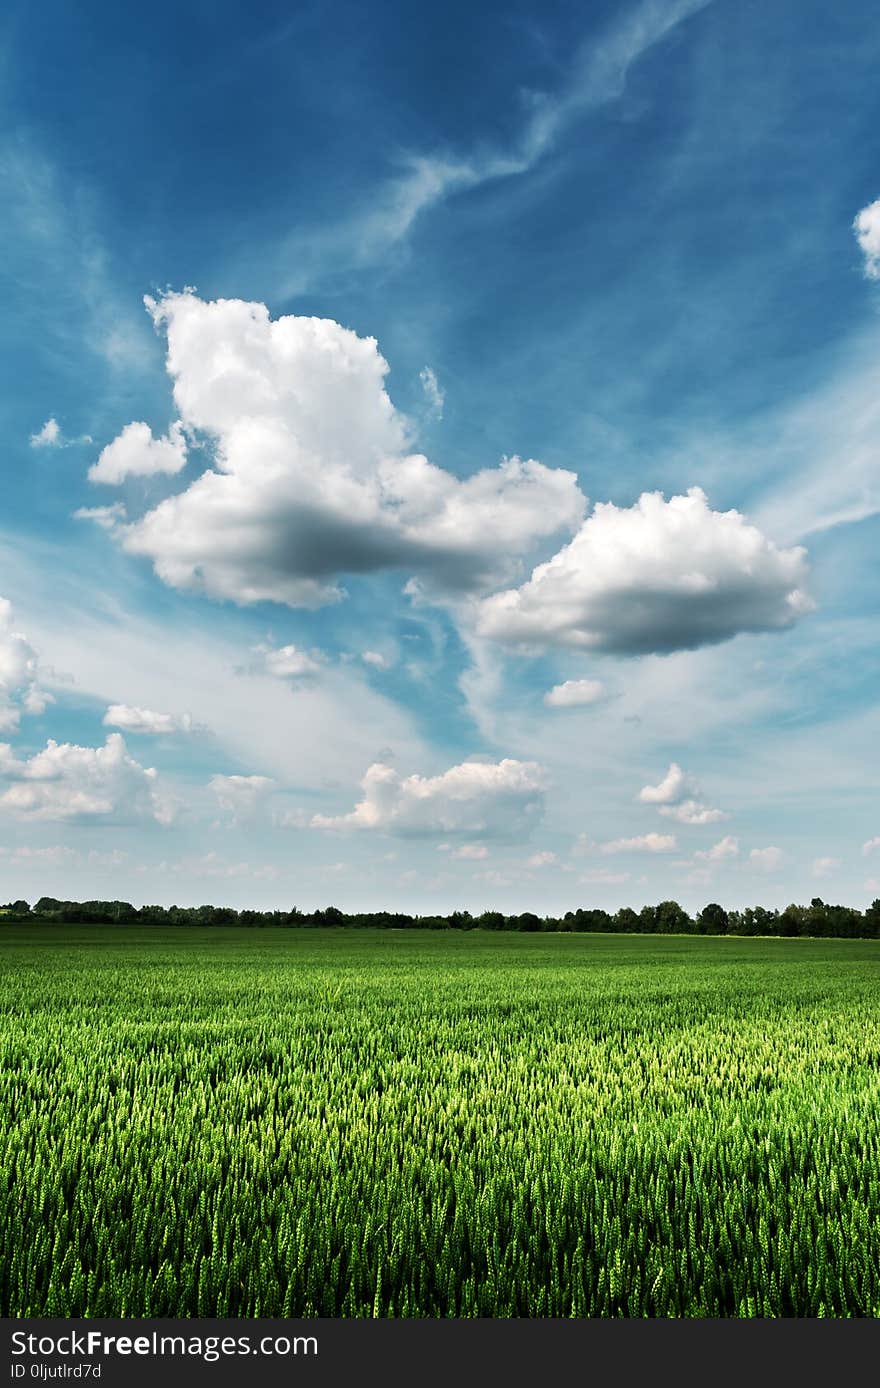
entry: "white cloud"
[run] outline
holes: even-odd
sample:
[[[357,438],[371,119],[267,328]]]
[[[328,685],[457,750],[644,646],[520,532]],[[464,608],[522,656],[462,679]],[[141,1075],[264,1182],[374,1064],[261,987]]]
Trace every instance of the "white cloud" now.
[[[821,879],[827,878],[833,875],[836,869],[840,867],[841,863],[840,859],[833,857],[825,856],[814,859],[811,866],[811,873],[814,878]]]
[[[451,857],[455,859],[470,861],[478,861],[485,860],[489,855],[489,851],[486,845],[480,844],[464,844],[452,851]]]
[[[445,393],[441,387],[432,368],[425,366],[419,376],[427,402],[429,415],[438,420],[442,418],[445,401]]]
[[[864,273],[868,279],[880,279],[880,198],[861,210],[854,219],[853,228],[864,258]]]
[[[580,885],[620,885],[630,880],[631,874],[627,872],[616,873],[602,868],[589,869],[579,876],[578,881]]]
[[[151,819],[167,824],[172,817],[171,806],[158,794],[156,770],[142,766],[131,757],[120,733],[110,733],[103,747],[94,748],[49,741],[45,749],[27,760],[19,760],[13,756],[9,747],[0,745],[0,778],[12,783],[0,794],[0,806],[22,817],[38,820],[60,820],[102,818],[120,821]]]
[[[49,417],[37,433],[30,435],[29,442],[30,447],[36,449],[65,449],[72,446],[92,443],[92,437],[87,434],[71,439],[65,437],[58,422],[54,417]]]
[[[567,708],[589,705],[601,700],[605,692],[605,687],[601,681],[588,679],[570,680],[555,686],[544,695],[544,702],[548,707]]]
[[[160,735],[168,735],[178,733],[189,733],[194,729],[190,714],[174,715],[122,704],[113,704],[108,707],[103,719],[103,725],[118,728],[125,732],[137,734]]]
[[[393,662],[382,653],[371,650],[364,650],[361,655],[361,659],[367,664],[373,667],[384,671],[390,669]]]
[[[115,502],[108,505],[90,508],[86,507],[78,508],[73,514],[74,519],[88,520],[112,534],[123,527],[127,518],[126,508],[122,502]]]
[[[105,852],[90,850],[87,856],[87,863],[106,868],[114,868],[123,866],[129,859],[129,854],[123,850],[116,849]]]
[[[696,859],[712,863],[716,863],[729,860],[737,857],[739,853],[739,841],[735,836],[727,835],[707,850],[697,851],[694,855]]]
[[[31,434],[29,442],[32,448],[53,448],[62,446],[62,437],[60,427],[55,417],[49,417],[37,433]]]
[[[737,511],[712,512],[702,489],[695,487],[666,501],[660,493],[644,493],[630,509],[600,502],[573,539],[549,561],[538,566],[525,584],[473,603],[477,634],[503,643],[532,649],[563,646],[628,655],[679,651],[722,642],[742,633],[785,629],[814,606],[804,589],[808,572],[803,548],[780,550]]]
[[[775,846],[770,846],[760,849],[752,849],[749,854],[749,863],[755,869],[762,872],[772,873],[778,870],[781,865],[783,857],[782,850]]]
[[[240,632],[223,632],[212,623],[196,626],[187,618],[154,620],[131,610],[119,610],[115,603],[96,602],[87,585],[69,585],[59,592],[30,556],[33,583],[43,586],[40,603],[29,602],[29,622],[42,650],[50,651],[57,669],[74,673],[80,695],[100,700],[101,712],[111,703],[175,713],[191,710],[196,733],[205,724],[224,760],[208,770],[245,769],[312,791],[324,790],[329,782],[354,785],[369,762],[381,758],[386,747],[412,765],[421,765],[426,748],[409,711],[374,689],[360,664],[329,663],[320,678],[299,681],[292,700],[288,681],[269,676],[254,656],[243,668]]]
[[[498,763],[468,762],[452,767],[437,777],[403,776],[385,763],[372,764],[361,783],[365,795],[352,812],[341,816],[314,815],[312,823],[315,828],[383,830],[403,835],[454,834],[474,833],[502,836],[527,830],[541,815],[546,778],[543,769],[535,763],[505,759]]]
[[[169,585],[247,604],[265,600],[312,608],[341,598],[338,575],[398,568],[446,591],[485,588],[512,571],[515,556],[541,538],[578,525],[585,505],[575,474],[513,457],[462,480],[409,451],[409,424],[393,407],[383,385],[388,368],[373,338],[361,338],[332,320],[287,316],[272,321],[264,304],[227,300],[207,303],[186,292],[147,302],[156,323],[166,329],[175,401],[184,427],[205,434],[215,445],[215,466],[118,534],[127,550],[151,557],[157,574]]]
[[[704,825],[722,820],[727,817],[721,810],[709,808],[695,798],[699,788],[695,778],[673,761],[658,785],[646,785],[639,792],[638,799],[643,803],[656,805],[660,814],[688,825]]]
[[[557,864],[558,858],[555,852],[547,850],[533,854],[529,857],[526,864],[528,867],[537,869]]]
[[[255,652],[261,655],[264,668],[268,674],[280,679],[296,680],[316,675],[320,672],[326,661],[324,654],[318,650],[307,651],[290,644],[279,648],[273,648],[263,645],[255,647]]]
[[[656,786],[646,785],[639,792],[638,798],[642,803],[657,804],[670,804],[679,801],[686,792],[696,787],[692,777],[683,771],[677,763],[672,762],[663,778]]]
[[[40,688],[38,677],[38,659],[36,651],[24,634],[14,629],[13,608],[8,600],[0,597],[0,732],[13,732],[18,728],[22,711],[39,715],[52,700],[52,696]]]
[[[117,485],[129,476],[153,476],[159,474],[176,474],[182,470],[187,460],[186,442],[181,424],[174,422],[165,437],[155,438],[149,426],[145,422],[136,421],[128,424],[116,438],[101,451],[97,462],[87,471],[90,482]]]
[[[587,856],[596,850],[597,845],[586,833],[582,833],[577,836],[571,851],[574,856]]]
[[[74,850],[65,845],[56,845],[36,847],[21,845],[10,850],[5,846],[0,846],[0,854],[16,865],[27,864],[34,862],[44,865],[55,866],[67,865],[77,860],[79,856]]]
[[[694,826],[704,825],[717,822],[726,819],[727,815],[719,809],[710,808],[693,799],[689,799],[677,805],[664,805],[659,807],[659,813],[664,816],[673,818],[681,823]]]
[[[865,842],[862,847],[862,852],[864,856],[869,856],[875,849],[880,848],[880,836],[875,836]]]
[[[663,835],[652,831],[644,835],[627,838],[622,838],[600,844],[600,852],[607,855],[625,852],[646,852],[654,854],[674,851],[677,847],[675,835]]]
[[[260,775],[218,775],[212,777],[209,786],[216,798],[219,807],[230,814],[235,825],[256,815],[266,798],[275,787],[276,783],[273,778]]]
[[[172,861],[161,861],[154,870],[161,875],[183,876],[194,878],[219,878],[232,879],[249,878],[257,880],[274,880],[279,876],[278,869],[271,865],[254,865],[245,861],[229,861],[227,857],[211,850],[204,855]]]

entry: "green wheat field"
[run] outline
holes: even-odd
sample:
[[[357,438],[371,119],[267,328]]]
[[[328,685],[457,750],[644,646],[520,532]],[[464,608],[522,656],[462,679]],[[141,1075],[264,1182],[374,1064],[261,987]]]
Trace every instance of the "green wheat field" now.
[[[676,1317],[878,1316],[880,1309],[880,942],[758,940],[335,930],[133,929],[69,926],[0,929],[0,1311],[15,1316]]]

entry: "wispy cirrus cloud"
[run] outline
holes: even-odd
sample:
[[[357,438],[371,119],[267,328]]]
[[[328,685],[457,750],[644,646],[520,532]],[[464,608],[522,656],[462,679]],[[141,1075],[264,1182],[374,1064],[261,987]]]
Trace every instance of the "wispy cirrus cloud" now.
[[[523,115],[520,128],[507,145],[483,142],[463,151],[444,149],[406,153],[399,157],[397,170],[376,192],[371,202],[346,222],[334,228],[323,228],[321,238],[298,235],[285,239],[279,259],[282,265],[298,264],[283,290],[286,295],[302,291],[325,262],[338,271],[342,264],[367,265],[376,262],[407,239],[418,221],[432,208],[454,196],[492,182],[526,174],[551,152],[568,128],[581,117],[621,98],[633,66],[679,26],[710,4],[713,0],[643,0],[577,50],[565,79],[556,92],[523,92],[521,98]]]

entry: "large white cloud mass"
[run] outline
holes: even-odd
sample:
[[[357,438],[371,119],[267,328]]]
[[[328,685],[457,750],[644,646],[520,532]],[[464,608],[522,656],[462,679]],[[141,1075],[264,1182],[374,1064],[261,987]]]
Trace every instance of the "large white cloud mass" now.
[[[461,834],[502,837],[527,832],[542,814],[546,779],[544,769],[536,763],[505,759],[498,763],[468,762],[452,767],[436,777],[402,776],[387,764],[377,763],[369,767],[361,783],[364,795],[353,811],[341,816],[314,815],[311,822],[314,828],[382,830],[402,835]]]
[[[22,711],[37,714],[43,712],[51,696],[41,689],[38,682],[38,656],[25,634],[15,630],[12,606],[6,598],[0,598],[0,732],[13,732],[18,728]]]
[[[145,301],[156,323],[167,333],[167,364],[181,425],[212,443],[214,464],[184,490],[116,532],[129,551],[150,557],[159,576],[170,585],[245,604],[266,600],[310,608],[339,598],[338,576],[396,568],[447,591],[486,588],[513,576],[514,559],[538,539],[579,525],[586,504],[574,473],[515,458],[461,480],[409,450],[408,422],[396,411],[383,385],[388,368],[373,338],[362,338],[331,320],[289,315],[272,321],[265,305],[237,300],[202,301],[192,292]],[[167,441],[142,438],[137,470],[126,440],[136,423],[108,447],[103,480],[116,480],[121,471],[154,470],[158,448],[166,461],[180,436],[172,431]]]
[[[110,733],[103,747],[94,748],[48,741],[46,748],[27,760],[18,759],[7,744],[0,744],[0,780],[7,783],[6,789],[0,791],[0,807],[26,818],[38,820],[62,820],[102,818],[124,821],[153,819],[166,824],[173,817],[171,808],[158,791],[156,770],[142,766],[129,755],[120,733]]]
[[[854,219],[853,228],[864,257],[864,271],[867,278],[880,280],[880,198],[861,210]]]
[[[784,629],[814,605],[805,591],[807,571],[803,548],[779,549],[737,511],[713,512],[700,487],[665,500],[660,493],[644,493],[632,508],[599,503],[574,538],[549,561],[538,566],[524,585],[479,600],[475,605],[476,631],[483,637],[526,648],[571,647],[629,655],[672,652],[724,641],[740,633]]]

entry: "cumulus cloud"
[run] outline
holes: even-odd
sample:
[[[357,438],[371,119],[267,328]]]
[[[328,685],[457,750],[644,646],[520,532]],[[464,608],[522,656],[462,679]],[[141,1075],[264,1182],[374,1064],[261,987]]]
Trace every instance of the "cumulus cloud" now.
[[[218,774],[212,777],[208,785],[216,798],[219,808],[231,814],[233,825],[256,816],[266,798],[275,787],[274,779],[259,775],[244,776],[239,774],[225,775]]]
[[[40,715],[53,697],[39,687],[37,653],[24,634],[15,630],[12,604],[6,599],[0,597],[0,732],[13,732],[18,728],[22,711]]]
[[[154,735],[168,735],[178,733],[190,733],[193,729],[193,722],[190,714],[174,715],[122,704],[113,704],[108,707],[103,719],[103,725],[111,727],[116,727],[128,733]]]
[[[710,808],[695,798],[699,791],[698,783],[692,775],[683,771],[677,763],[673,762],[658,785],[646,785],[638,793],[639,802],[656,805],[660,814],[688,825],[704,825],[722,820],[727,817],[721,810]]]
[[[49,417],[37,432],[29,436],[29,447],[36,449],[62,449],[81,444],[90,444],[92,440],[91,436],[86,434],[76,438],[70,439],[65,437],[58,422],[54,417]]]
[[[439,383],[435,373],[432,368],[426,365],[420,373],[419,379],[422,385],[428,406],[428,414],[438,420],[442,418],[445,401],[445,393]]]
[[[38,431],[30,436],[29,443],[32,448],[52,448],[61,446],[62,438],[60,426],[54,417],[49,417]]]
[[[880,836],[875,836],[865,842],[862,847],[862,852],[864,856],[868,856],[874,851],[880,847]]]
[[[349,814],[338,816],[315,815],[311,821],[315,828],[381,830],[402,835],[461,834],[504,836],[527,831],[542,814],[546,775],[537,763],[505,759],[498,763],[468,762],[453,767],[436,777],[403,776],[385,763],[372,764],[361,783],[364,797]]]
[[[370,650],[366,650],[361,653],[361,659],[367,664],[377,669],[384,670],[391,668],[393,662],[381,652]]]
[[[475,602],[473,610],[477,634],[510,645],[538,649],[557,645],[627,655],[674,652],[725,641],[743,632],[784,630],[814,605],[805,590],[807,571],[804,548],[779,549],[737,511],[712,512],[703,491],[697,486],[667,502],[660,493],[645,493],[628,509],[600,502],[572,540],[547,562],[536,567],[527,583]]]
[[[646,785],[639,791],[638,798],[641,802],[651,804],[670,804],[682,799],[686,792],[695,788],[695,782],[677,763],[673,762],[660,782],[656,785]]]
[[[735,836],[727,835],[707,850],[697,851],[694,855],[696,859],[705,861],[709,863],[716,863],[729,860],[737,857],[739,853],[739,841]]]
[[[159,794],[156,769],[143,767],[131,757],[120,733],[110,733],[103,747],[95,748],[49,741],[45,749],[27,760],[18,760],[7,745],[0,745],[0,778],[8,783],[0,795],[0,807],[25,818],[37,820],[112,819],[118,821],[153,819],[167,824],[173,816],[171,805]]]
[[[674,851],[677,847],[675,835],[666,835],[650,832],[645,835],[618,839],[600,844],[600,852],[607,855],[629,852],[646,852],[654,854]]]
[[[569,680],[555,686],[544,695],[544,703],[550,708],[567,708],[584,706],[596,703],[604,697],[605,687],[601,681],[589,679]]]
[[[754,869],[768,874],[777,871],[781,865],[783,857],[782,850],[775,846],[769,846],[761,849],[752,849],[749,854],[749,863]]]
[[[488,857],[489,851],[486,845],[482,844],[464,844],[452,851],[451,856],[455,859],[469,861],[480,861],[484,860]]]
[[[276,678],[294,681],[319,674],[327,659],[320,650],[306,651],[292,644],[278,648],[273,648],[265,645],[255,646],[255,652],[260,655],[266,672]]]
[[[821,879],[830,877],[841,864],[841,860],[835,857],[825,856],[814,859],[811,865],[811,873],[814,878]]]
[[[854,219],[853,228],[859,245],[864,257],[864,273],[868,279],[880,279],[880,198],[861,210]]]
[[[495,585],[517,567],[513,558],[539,539],[579,525],[586,504],[574,474],[515,457],[461,480],[411,451],[408,421],[395,410],[383,384],[388,368],[373,338],[361,338],[335,321],[290,315],[272,321],[264,304],[230,300],[207,302],[186,291],[146,302],[155,322],[167,333],[167,363],[181,425],[213,443],[215,466],[117,534],[128,551],[150,557],[157,573],[168,585],[246,604],[267,600],[313,608],[342,597],[338,576],[397,568],[445,591],[467,591]],[[161,456],[175,460],[171,431]]]
[[[129,476],[151,476],[159,474],[177,474],[185,467],[187,459],[186,441],[180,422],[173,423],[166,436],[155,438],[147,423],[136,421],[128,424],[116,438],[101,451],[97,462],[90,467],[87,475],[90,482],[117,485]]]
[[[545,850],[531,855],[527,860],[527,866],[531,868],[541,868],[557,864],[558,858],[555,852]]]

